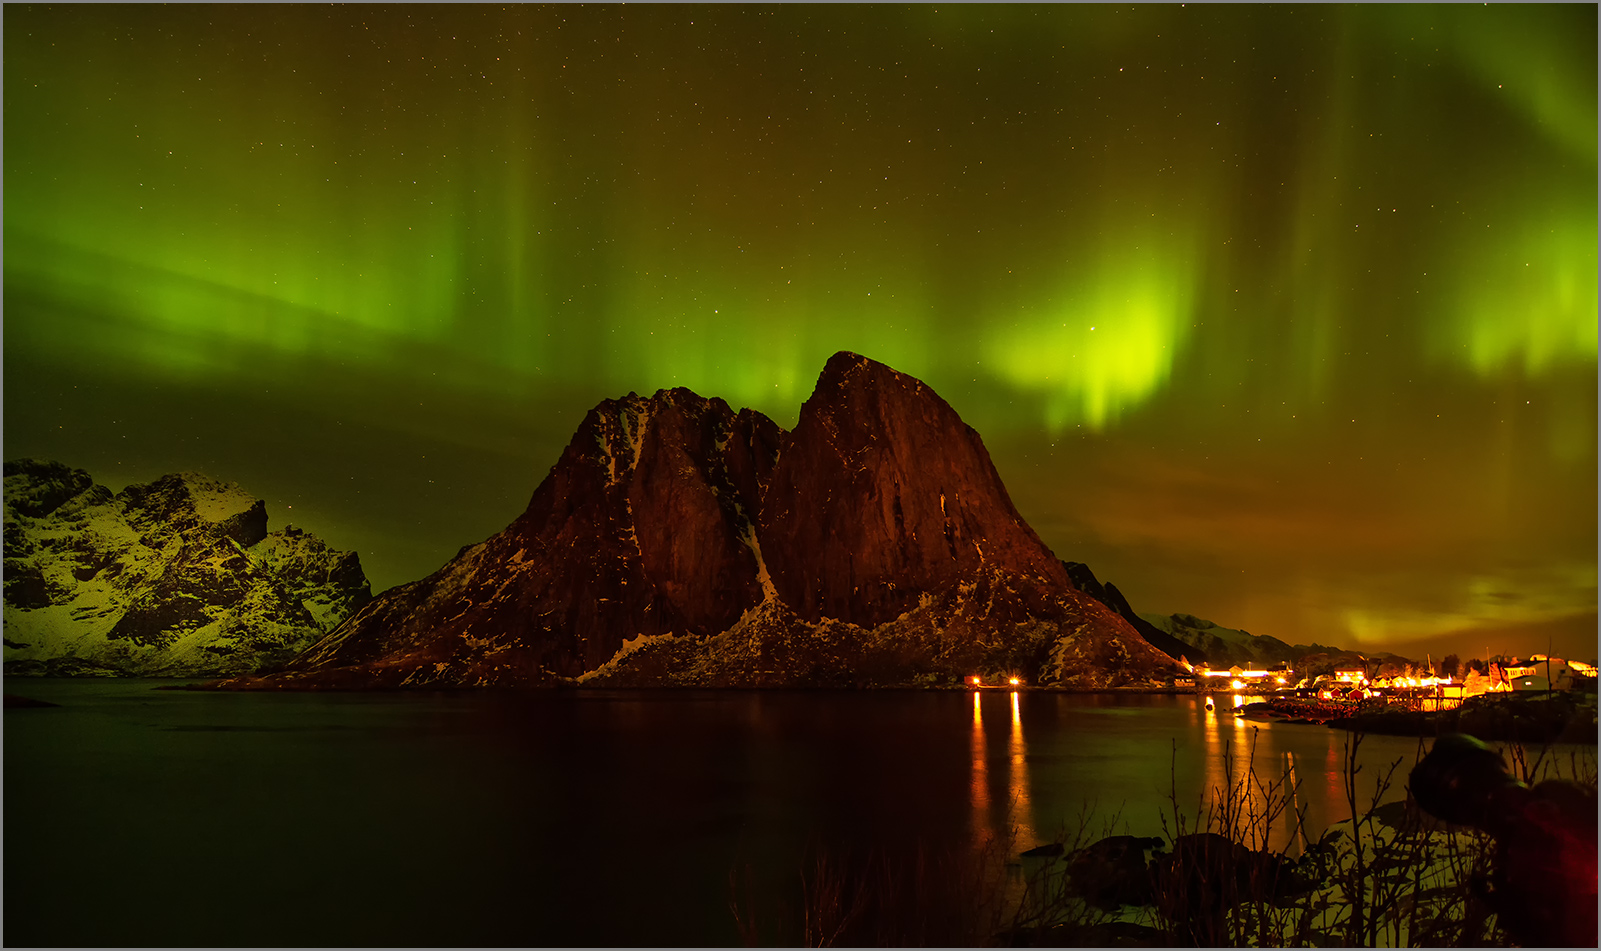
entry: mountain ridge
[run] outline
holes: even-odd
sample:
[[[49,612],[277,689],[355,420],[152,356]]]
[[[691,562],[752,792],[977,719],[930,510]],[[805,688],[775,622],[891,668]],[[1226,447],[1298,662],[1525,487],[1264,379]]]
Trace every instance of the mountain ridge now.
[[[246,673],[288,660],[331,631],[372,595],[356,553],[337,551],[292,525],[269,533],[265,503],[236,486],[196,472],[175,473],[113,493],[84,471],[56,462],[20,458],[5,462],[5,671],[7,675],[200,676]]]
[[[1175,640],[1203,653],[1207,662],[1214,668],[1224,668],[1236,665],[1264,665],[1280,662],[1298,663],[1305,657],[1321,653],[1350,653],[1341,649],[1316,644],[1306,645],[1292,645],[1270,635],[1257,635],[1243,630],[1226,628],[1211,621],[1183,613],[1164,615],[1146,613],[1139,616],[1143,621]]]
[[[426,578],[382,593],[328,637],[273,674],[217,684],[225,689],[306,689],[359,687],[616,685],[621,686],[875,686],[962,682],[971,674],[1023,673],[1037,682],[1089,688],[1158,682],[1177,663],[1145,642],[1126,620],[1071,584],[1062,565],[1015,510],[979,436],[926,383],[844,350],[830,358],[791,432],[764,416],[681,388],[603,401],[590,411],[519,517]]]

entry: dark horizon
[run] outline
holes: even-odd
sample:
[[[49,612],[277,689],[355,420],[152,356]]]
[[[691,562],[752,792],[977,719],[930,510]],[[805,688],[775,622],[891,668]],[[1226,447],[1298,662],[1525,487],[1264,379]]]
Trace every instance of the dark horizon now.
[[[679,385],[762,411],[788,429],[829,354],[851,349],[924,380],[981,434],[1016,507],[1060,558],[1087,563],[1145,613],[1183,612],[1286,641],[1407,654],[1596,653],[1596,9],[1592,6],[1416,7],[177,7],[6,7],[6,457],[37,456],[83,468],[112,488],[194,468],[265,498],[274,528],[290,522],[360,555],[376,590],[422,577],[517,516],[589,408],[604,399]]]

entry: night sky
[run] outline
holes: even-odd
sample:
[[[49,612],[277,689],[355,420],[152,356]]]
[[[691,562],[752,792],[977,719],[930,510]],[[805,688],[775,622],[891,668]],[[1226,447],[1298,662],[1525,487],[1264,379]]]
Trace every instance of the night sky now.
[[[853,349],[927,381],[982,434],[1018,508],[1060,557],[1087,562],[1143,611],[1186,612],[1289,641],[1400,653],[1597,652],[1597,11],[1595,6],[906,7],[10,6],[4,6],[4,452],[82,466],[112,488],[192,467],[264,496],[274,527],[290,521],[360,555],[376,590],[421,577],[516,517],[590,406],[605,398],[677,385],[763,411],[788,428],[831,352]]]

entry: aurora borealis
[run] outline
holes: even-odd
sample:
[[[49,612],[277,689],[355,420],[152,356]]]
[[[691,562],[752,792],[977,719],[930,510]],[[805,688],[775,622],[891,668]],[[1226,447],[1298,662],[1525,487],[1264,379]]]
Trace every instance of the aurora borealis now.
[[[1172,6],[15,6],[5,13],[5,451],[79,465],[113,487],[190,467],[266,497],[270,514],[360,553],[376,590],[421,577],[516,516],[589,407],[603,398],[681,385],[791,424],[829,354],[853,349],[927,381],[982,434],[1020,511],[1061,558],[1087,562],[1143,611],[1191,613],[1287,641],[1390,651],[1595,653],[1597,557],[1597,16],[1595,6]]]

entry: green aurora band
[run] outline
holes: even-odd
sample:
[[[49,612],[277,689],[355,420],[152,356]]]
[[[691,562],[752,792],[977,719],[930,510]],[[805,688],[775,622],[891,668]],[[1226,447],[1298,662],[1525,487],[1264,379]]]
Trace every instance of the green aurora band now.
[[[1596,599],[1597,119],[1594,6],[1037,7],[7,6],[5,16],[6,454],[58,457],[115,484],[189,466],[240,482],[337,545],[359,548],[378,588],[418,577],[513,516],[589,404],[620,393],[683,385],[791,423],[829,353],[851,348],[928,381],[984,435],[1020,508],[1053,548],[1123,586],[1141,610],[1188,611],[1287,640],[1389,649],[1541,650],[1552,636],[1593,657]]]

